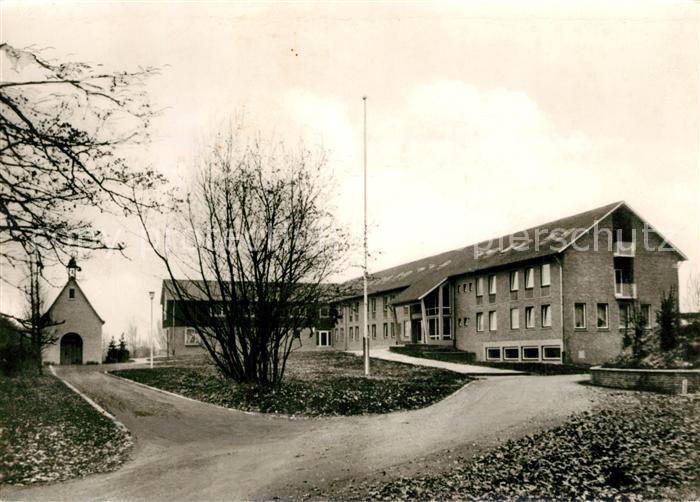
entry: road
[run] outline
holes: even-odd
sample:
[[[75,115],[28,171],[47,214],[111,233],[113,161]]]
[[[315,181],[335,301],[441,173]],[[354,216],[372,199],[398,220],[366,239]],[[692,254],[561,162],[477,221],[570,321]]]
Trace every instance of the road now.
[[[563,421],[569,414],[592,408],[596,394],[588,387],[579,383],[588,376],[505,376],[472,382],[448,398],[424,409],[373,416],[295,419],[229,410],[168,395],[109,376],[93,367],[62,367],[59,374],[116,416],[134,434],[135,444],[131,460],[117,471],[46,486],[5,488],[2,498],[12,500],[228,500],[293,496],[303,493],[311,486],[376,477],[378,473],[399,472],[398,466],[425,459],[447,449],[474,450]]]

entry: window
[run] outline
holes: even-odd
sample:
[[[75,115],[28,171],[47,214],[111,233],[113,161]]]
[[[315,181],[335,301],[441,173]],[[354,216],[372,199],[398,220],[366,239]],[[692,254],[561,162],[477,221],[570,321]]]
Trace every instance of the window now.
[[[520,351],[518,347],[505,347],[503,350],[503,359],[506,360],[516,360],[516,362],[519,358],[519,353]]]
[[[495,295],[497,291],[497,288],[496,275],[490,275],[488,278],[489,290],[489,294],[491,295]]]
[[[321,306],[319,310],[319,317],[322,318],[326,318],[330,317],[330,308],[327,306]]]
[[[383,323],[383,337],[384,339],[388,339],[388,325],[387,323]]]
[[[483,296],[484,284],[484,279],[483,277],[479,277],[476,281],[476,296]]]
[[[370,306],[371,314],[371,318],[374,319],[376,318],[376,297],[375,299],[374,297],[370,299]]]
[[[497,315],[496,311],[489,311],[489,330],[492,331],[496,331],[497,329]]]
[[[586,303],[575,303],[574,307],[574,311],[575,329],[586,329]]]
[[[641,307],[641,316],[645,323],[645,327],[647,328],[651,327],[651,306],[648,304],[642,304]]]
[[[525,360],[539,360],[539,347],[522,347],[522,359]]]
[[[330,332],[326,330],[320,330],[322,331],[317,331],[317,346],[322,347],[327,347],[331,345]]]
[[[395,331],[395,324],[393,323],[391,323],[390,328],[391,337],[393,340],[396,336]]]
[[[550,264],[543,264],[541,268],[541,286],[549,286],[551,282],[551,275]]]
[[[349,316],[349,322],[353,322],[353,311],[352,307],[348,309],[349,313],[348,318]]]
[[[542,305],[541,308],[541,322],[543,327],[550,327],[551,325],[551,306],[549,305]]]
[[[483,312],[479,312],[477,313],[476,314],[476,329],[479,333],[484,331]]]
[[[534,307],[530,306],[525,308],[526,328],[534,328],[535,324],[534,313]]]
[[[543,349],[543,359],[548,360],[561,360],[561,348],[558,346],[544,346]]]
[[[608,319],[608,303],[598,303],[597,306],[597,328],[609,328]]]
[[[535,268],[531,267],[526,269],[525,274],[525,289],[532,289],[534,286],[534,269]]]
[[[497,347],[488,347],[490,348],[486,348],[486,359],[489,360],[500,360],[501,356],[501,349]]]
[[[376,325],[374,324],[372,325],[371,326],[371,336],[373,340],[376,340]]]
[[[619,324],[621,328],[626,328],[628,320],[631,324],[632,320],[632,313],[631,304],[625,303],[619,303]]]
[[[511,308],[510,311],[510,328],[513,329],[519,329],[519,309],[517,308]]]
[[[458,318],[458,327],[461,327],[462,325],[462,318]]]
[[[408,316],[409,314],[409,307],[410,306],[407,305],[403,306],[403,312],[405,316]]]
[[[200,345],[200,340],[196,331],[194,328],[185,328],[185,338],[184,342],[185,346],[196,346]]]
[[[69,299],[74,299],[75,297],[75,289],[73,288],[69,288]]]
[[[517,291],[519,288],[519,275],[518,271],[511,271],[510,274],[510,291]]]
[[[342,326],[339,330],[340,335],[340,339],[343,340],[345,338],[345,334],[344,329]]]
[[[387,317],[388,311],[389,297],[384,297],[383,300],[382,304],[383,306],[383,316],[386,317]]]

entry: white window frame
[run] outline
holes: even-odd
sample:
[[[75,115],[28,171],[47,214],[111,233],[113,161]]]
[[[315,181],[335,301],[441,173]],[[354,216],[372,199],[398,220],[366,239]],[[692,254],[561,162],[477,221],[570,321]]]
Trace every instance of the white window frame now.
[[[515,307],[514,307],[510,309],[510,329],[514,330],[519,329],[519,308]],[[515,313],[515,318],[514,316]]]
[[[484,278],[485,277],[481,276],[476,279],[476,296],[478,297],[482,297],[484,292]]]
[[[609,329],[609,305],[606,303],[597,303],[596,306],[596,325],[597,329]],[[603,326],[598,325],[599,317],[599,309],[602,305],[603,306],[605,311],[605,325],[601,325]]]
[[[509,278],[510,290],[511,292],[520,290],[519,289],[519,272],[520,271],[516,270],[510,272]]]
[[[539,346],[525,346],[525,345],[521,347],[521,360],[526,361],[539,361],[540,359],[541,354],[541,350]],[[538,356],[534,358],[530,357],[525,357],[525,350],[527,349],[533,349],[537,350]]]
[[[550,345],[548,346],[542,346],[540,352],[540,353],[542,360],[546,360],[553,361],[553,360],[560,361],[562,356],[562,353],[561,346],[555,345]],[[558,349],[559,351],[559,356],[557,357],[546,357],[546,349]]]
[[[331,344],[331,340],[330,331],[328,330],[318,330],[316,331],[317,339],[317,346],[320,347],[329,347],[333,344]],[[325,334],[326,344],[322,343],[323,334]]]
[[[536,323],[535,318],[535,313],[534,306],[526,306],[525,309],[525,324],[526,328],[531,328],[529,329],[535,328]],[[528,318],[528,314],[527,316],[528,311],[532,313],[531,314],[530,318]]]
[[[498,361],[502,360],[502,351],[501,347],[486,347],[485,350],[485,357],[487,361]],[[489,353],[490,350],[496,350],[500,351],[498,357],[494,357],[496,358],[490,356]]]
[[[541,306],[541,327],[552,327],[552,313],[551,304],[545,304]],[[544,316],[546,308],[548,315]]]
[[[497,331],[498,327],[497,326],[498,323],[497,318],[497,310],[493,310],[488,312],[489,331]]]
[[[519,361],[520,359],[520,348],[517,346],[504,346],[506,347],[502,347],[502,357],[504,361]],[[517,357],[513,358],[506,357],[506,350],[515,350],[517,353]]]
[[[574,328],[576,329],[583,330],[587,328],[587,318],[586,320],[587,312],[586,303],[578,302],[574,304]],[[577,323],[577,307],[582,306],[582,312],[583,316],[582,318],[583,324],[579,326]]]
[[[488,276],[489,295],[496,295],[497,293],[497,278],[496,274],[492,274]]]
[[[484,330],[484,317],[483,312],[477,312],[476,315],[476,331],[479,332],[483,332]]]
[[[201,341],[197,332],[195,328],[187,327],[189,328],[185,328],[184,335],[184,346],[201,346]],[[194,341],[188,338],[189,336],[194,336]]]
[[[529,267],[525,269],[525,289],[533,289],[534,287],[534,267]]]
[[[544,263],[546,264],[542,264],[540,272],[541,272],[541,280],[540,285],[544,287],[545,286],[550,286],[551,284],[551,267],[549,263]],[[546,272],[546,281],[545,278],[545,270]]]

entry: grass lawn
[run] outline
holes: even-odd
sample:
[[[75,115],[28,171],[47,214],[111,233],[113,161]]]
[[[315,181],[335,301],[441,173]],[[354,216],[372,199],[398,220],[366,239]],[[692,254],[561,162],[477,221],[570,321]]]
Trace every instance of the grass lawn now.
[[[203,401],[243,410],[294,415],[355,415],[421,408],[440,400],[452,393],[468,382],[470,377],[439,369],[412,366],[381,360],[372,360],[372,377],[363,377],[363,362],[361,357],[339,352],[323,352],[295,352],[290,356],[283,384],[277,388],[267,389],[252,385],[239,385],[222,378],[212,365],[203,362],[158,367],[154,369],[132,369],[115,371],[113,374]]]
[[[0,472],[0,484],[12,484],[19,485],[62,480],[115,469],[125,460],[132,443],[130,436],[116,427],[110,420],[104,417],[54,376],[45,375],[10,378],[0,377]]]
[[[700,400],[678,396],[666,396],[642,393],[612,393],[604,409],[574,416],[563,426],[508,442],[486,454],[469,461],[458,460],[455,467],[447,472],[414,478],[400,478],[396,481],[364,488],[364,493],[345,493],[346,497],[380,500],[509,499],[602,499],[607,500],[696,499],[700,493]]]
[[[524,362],[520,363],[498,362],[490,362],[476,361],[473,353],[459,350],[449,346],[413,345],[408,346],[394,346],[390,347],[390,351],[409,356],[449,362],[521,371],[532,374],[541,375],[581,374],[590,372],[588,366],[565,365],[561,364],[533,363]]]

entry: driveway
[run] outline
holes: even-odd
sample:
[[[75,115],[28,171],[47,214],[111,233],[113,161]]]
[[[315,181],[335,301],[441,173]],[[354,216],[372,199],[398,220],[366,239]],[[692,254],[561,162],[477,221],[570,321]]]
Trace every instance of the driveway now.
[[[376,477],[377,473],[398,472],[391,467],[416,462],[444,450],[456,448],[477,449],[562,421],[570,414],[588,409],[593,405],[595,393],[588,387],[579,384],[586,376],[506,376],[472,382],[448,398],[425,409],[374,416],[304,419],[293,419],[228,410],[172,396],[111,377],[93,367],[60,368],[59,374],[115,415],[134,434],[135,444],[131,460],[117,471],[51,485],[24,488],[8,487],[3,489],[2,499],[43,500],[206,500],[266,498],[304,493],[309,486],[321,486],[345,480]]]

